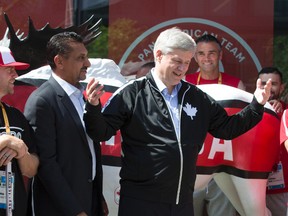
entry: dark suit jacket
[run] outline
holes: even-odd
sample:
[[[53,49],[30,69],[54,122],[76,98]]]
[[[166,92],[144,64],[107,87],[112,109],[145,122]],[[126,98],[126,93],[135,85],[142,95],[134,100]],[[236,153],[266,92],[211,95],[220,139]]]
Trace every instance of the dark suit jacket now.
[[[40,159],[40,164],[38,172],[33,182],[34,210],[37,216],[54,216],[63,215],[72,216],[84,211],[89,215],[102,215],[101,198],[102,200],[102,176],[101,151],[99,143],[94,143],[97,161],[96,178],[92,182],[92,158],[84,129],[78,114],[72,102],[69,97],[52,76],[48,81],[43,84],[31,94],[26,104],[24,113],[35,131],[36,137],[36,144]],[[94,192],[94,199],[92,195]]]

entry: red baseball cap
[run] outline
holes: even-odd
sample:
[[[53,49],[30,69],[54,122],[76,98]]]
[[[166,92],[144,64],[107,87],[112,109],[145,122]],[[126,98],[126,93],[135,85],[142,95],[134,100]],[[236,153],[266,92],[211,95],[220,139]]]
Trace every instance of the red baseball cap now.
[[[16,62],[12,54],[11,50],[7,47],[0,46],[0,67],[15,67],[16,70],[24,70],[28,68],[29,68],[30,65],[27,63],[20,62]]]

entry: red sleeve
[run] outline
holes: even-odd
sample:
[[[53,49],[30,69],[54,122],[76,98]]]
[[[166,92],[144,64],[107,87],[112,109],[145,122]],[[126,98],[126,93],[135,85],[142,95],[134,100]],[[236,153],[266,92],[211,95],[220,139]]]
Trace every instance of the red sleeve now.
[[[281,120],[280,131],[280,142],[281,144],[287,140],[288,138],[288,127],[287,122],[288,124],[288,109],[286,109],[283,113]]]

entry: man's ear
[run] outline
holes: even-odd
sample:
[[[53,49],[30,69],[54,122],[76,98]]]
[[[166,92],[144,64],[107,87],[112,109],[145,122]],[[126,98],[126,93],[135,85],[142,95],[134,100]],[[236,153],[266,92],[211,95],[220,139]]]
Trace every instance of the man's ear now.
[[[63,59],[60,55],[56,55],[54,58],[54,62],[57,67],[58,68],[62,69],[63,68],[63,64],[61,63],[63,63]]]
[[[161,50],[157,50],[156,53],[155,58],[156,56],[156,61],[159,62],[161,62],[161,60],[163,56],[163,54]]]

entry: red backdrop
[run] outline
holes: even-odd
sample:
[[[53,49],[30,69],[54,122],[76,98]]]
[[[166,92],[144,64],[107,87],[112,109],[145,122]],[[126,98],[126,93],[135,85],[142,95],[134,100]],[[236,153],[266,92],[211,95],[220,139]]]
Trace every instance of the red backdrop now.
[[[66,27],[72,25],[72,17],[73,13],[72,6],[72,0],[58,0],[54,1],[50,0],[49,1],[45,0],[1,0],[0,11],[0,39],[2,39],[6,30],[7,26],[3,14],[5,13],[7,14],[16,32],[19,28],[20,31],[25,33],[24,36],[26,36],[28,29],[28,17],[30,16],[36,28],[41,28],[48,23],[54,28],[59,27]]]
[[[112,0],[109,10],[109,57],[115,60],[121,68],[126,62],[137,62],[145,60],[153,60],[153,44],[160,31],[170,27],[177,26],[191,34],[194,39],[205,33],[210,33],[215,35],[222,43],[224,52],[224,56],[222,61],[225,72],[236,76],[243,80],[249,92],[253,92],[257,73],[262,67],[271,65],[273,57],[273,32],[274,0],[266,0],[264,5],[263,0],[241,1],[205,0],[199,1],[181,0],[177,1],[153,0],[146,0],[142,2],[133,0],[126,0],[115,3]],[[189,73],[194,72],[197,68],[196,63],[193,61]]]

